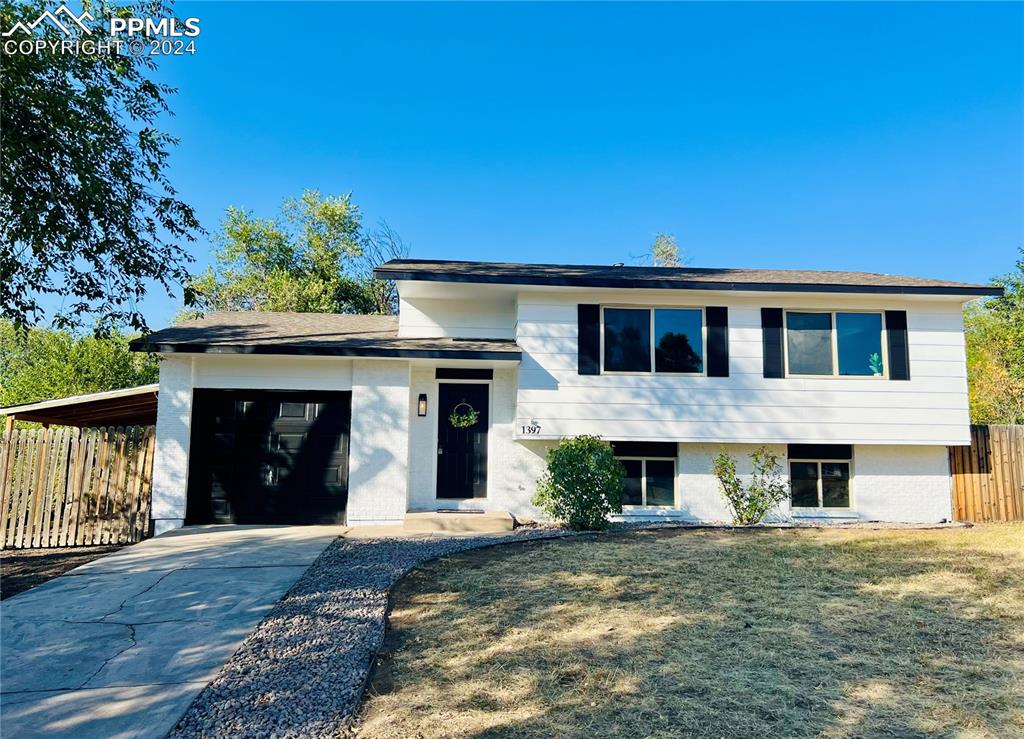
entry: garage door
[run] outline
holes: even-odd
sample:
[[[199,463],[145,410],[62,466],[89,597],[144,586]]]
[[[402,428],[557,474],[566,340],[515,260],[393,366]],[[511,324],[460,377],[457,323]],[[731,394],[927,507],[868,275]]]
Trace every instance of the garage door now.
[[[351,399],[349,392],[322,392],[195,390],[193,398],[193,426],[191,442],[186,523],[224,523],[247,524],[272,523],[341,523],[344,519],[348,485],[348,459]]]

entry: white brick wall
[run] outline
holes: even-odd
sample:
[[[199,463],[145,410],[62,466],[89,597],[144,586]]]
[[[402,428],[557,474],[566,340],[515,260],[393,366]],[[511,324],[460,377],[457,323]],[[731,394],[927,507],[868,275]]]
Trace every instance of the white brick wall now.
[[[951,519],[951,500],[946,447],[857,445],[854,449],[852,492],[852,510],[819,513],[821,518],[852,520],[905,522],[935,522]],[[679,504],[677,509],[655,508],[631,509],[623,516],[628,518],[675,519],[699,522],[730,522],[731,514],[720,493],[717,479],[712,472],[712,460],[722,447],[736,459],[738,472],[743,476],[751,473],[750,455],[759,445],[680,444],[677,459],[677,485]],[[512,474],[496,496],[502,496],[500,507],[495,499],[494,509],[515,511],[520,516],[539,515],[530,504],[537,479],[544,470],[543,449],[538,449],[532,464],[500,467],[497,475]],[[791,518],[789,504],[786,500],[768,520],[787,520]],[[788,479],[788,469],[785,445],[765,445],[779,455]]]
[[[350,525],[359,525],[402,522],[406,511],[409,468],[409,419],[410,367],[408,362],[381,360],[355,360],[352,369],[352,412],[349,465],[349,488],[347,520]]]
[[[478,500],[438,500],[435,495],[436,471],[438,386],[440,381],[435,379],[435,365],[413,365],[409,397],[410,437],[410,510],[432,510],[455,507],[493,511],[507,511],[520,518],[536,518],[539,514],[530,502],[534,494],[536,480],[544,470],[546,450],[550,442],[518,442],[513,439],[513,425],[515,421],[515,403],[516,381],[514,368],[498,368],[494,370],[494,379],[489,383],[490,421],[488,448],[487,498]],[[428,395],[428,416],[421,418],[416,416],[416,406],[420,392]]]
[[[738,473],[742,476],[751,474],[752,467],[749,455],[759,447],[753,444],[733,445],[698,444],[680,444],[677,462],[678,479],[677,483],[682,517],[687,520],[703,522],[731,522],[731,514],[720,492],[717,478],[712,474],[712,464],[714,458],[723,447],[736,460]],[[783,457],[787,451],[785,445],[765,445],[769,450]],[[771,518],[781,518],[780,514]]]
[[[947,448],[942,446],[927,447],[858,445],[854,450],[854,505],[861,519],[868,520],[915,522],[933,522],[952,519],[951,483]]]
[[[160,384],[153,473],[152,504],[152,517],[154,521],[154,533],[159,534],[183,524],[185,515],[192,395],[192,359],[187,356],[164,355],[160,364]]]

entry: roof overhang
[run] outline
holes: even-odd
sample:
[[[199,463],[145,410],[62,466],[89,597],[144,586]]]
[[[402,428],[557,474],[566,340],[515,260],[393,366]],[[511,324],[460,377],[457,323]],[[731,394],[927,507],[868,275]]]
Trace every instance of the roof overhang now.
[[[506,361],[521,362],[521,350],[517,347],[513,349],[475,349],[454,347],[417,348],[376,346],[372,347],[330,345],[326,346],[295,344],[213,344],[191,343],[132,344],[132,350],[165,353],[240,355],[320,356],[377,358]]]
[[[956,286],[909,285],[858,285],[821,283],[745,282],[675,279],[591,277],[570,275],[553,275],[535,276],[519,274],[466,274],[392,267],[377,267],[374,273],[377,278],[398,281],[420,281],[488,285],[513,285],[524,286],[641,289],[656,290],[683,290],[760,292],[775,293],[824,293],[959,296],[969,299],[984,296],[999,296],[1003,294],[1003,287],[978,285]]]
[[[50,425],[62,425],[82,427],[141,425],[153,425],[156,421],[159,384],[142,386],[87,394],[0,408],[0,414],[17,420],[37,422]]]

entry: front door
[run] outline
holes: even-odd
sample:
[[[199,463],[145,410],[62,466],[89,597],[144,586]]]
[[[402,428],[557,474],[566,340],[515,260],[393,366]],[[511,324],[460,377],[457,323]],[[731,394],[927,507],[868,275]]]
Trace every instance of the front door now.
[[[488,405],[488,384],[441,383],[439,390],[437,468],[437,498],[446,499],[486,498],[487,467]]]

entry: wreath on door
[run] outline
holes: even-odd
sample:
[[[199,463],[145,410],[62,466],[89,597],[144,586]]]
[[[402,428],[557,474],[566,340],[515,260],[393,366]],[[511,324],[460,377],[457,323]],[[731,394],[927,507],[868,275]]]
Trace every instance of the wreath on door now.
[[[455,428],[465,429],[473,426],[479,421],[479,412],[473,408],[470,404],[463,400],[455,406],[449,416],[449,422]]]

